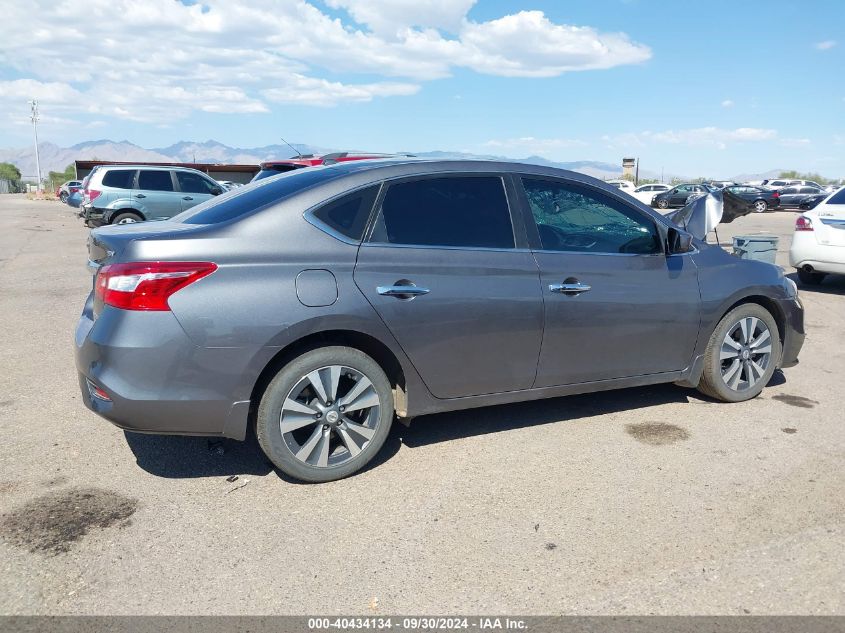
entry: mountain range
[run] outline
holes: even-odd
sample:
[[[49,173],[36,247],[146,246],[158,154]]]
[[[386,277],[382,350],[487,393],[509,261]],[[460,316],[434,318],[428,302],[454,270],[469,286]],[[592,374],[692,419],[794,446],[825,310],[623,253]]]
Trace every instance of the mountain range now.
[[[202,142],[181,141],[166,147],[146,149],[126,140],[116,142],[108,139],[83,142],[69,147],[62,147],[49,142],[39,143],[39,155],[43,177],[50,171],[61,171],[76,160],[130,161],[147,162],[182,162],[244,164],[256,164],[265,160],[290,158],[298,152],[305,154],[319,154],[339,150],[305,144],[281,145],[277,144],[251,148],[235,148],[213,140]],[[603,179],[618,177],[621,173],[621,167],[615,164],[598,161],[557,162],[536,155],[517,159],[522,162],[572,170]],[[25,178],[35,178],[36,172],[35,152],[32,147],[0,149],[0,162],[9,162],[15,164]],[[514,160],[503,156],[482,155],[463,152],[433,151],[413,152],[409,153],[422,158],[462,158]],[[781,170],[773,170],[765,173],[739,175],[731,179],[741,182],[777,176]],[[640,178],[657,178],[660,174],[641,169]],[[663,176],[669,180],[676,176],[668,173]]]

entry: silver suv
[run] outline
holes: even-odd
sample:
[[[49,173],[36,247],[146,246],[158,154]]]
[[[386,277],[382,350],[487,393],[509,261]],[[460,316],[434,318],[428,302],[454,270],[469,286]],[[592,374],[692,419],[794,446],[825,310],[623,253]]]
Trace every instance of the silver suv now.
[[[122,165],[100,166],[90,175],[84,191],[80,214],[89,226],[100,226],[106,224],[123,224],[151,220],[167,219],[224,192],[220,184],[202,172],[189,168]]]

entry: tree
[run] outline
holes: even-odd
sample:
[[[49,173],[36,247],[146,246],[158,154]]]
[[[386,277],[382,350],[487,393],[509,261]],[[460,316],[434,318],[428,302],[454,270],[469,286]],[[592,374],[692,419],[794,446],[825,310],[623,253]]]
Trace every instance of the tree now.
[[[0,164],[0,179],[3,179],[12,181],[16,181],[21,179],[21,172],[13,163],[4,162]]]
[[[57,172],[51,171],[49,172],[48,179],[52,182],[53,186],[58,186],[70,180],[74,180],[76,176],[74,163],[72,163],[67,166],[63,172]]]

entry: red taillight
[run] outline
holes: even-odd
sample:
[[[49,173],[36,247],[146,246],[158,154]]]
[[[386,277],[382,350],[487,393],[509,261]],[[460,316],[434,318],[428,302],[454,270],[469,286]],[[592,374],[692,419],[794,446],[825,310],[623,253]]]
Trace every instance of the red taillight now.
[[[777,191],[775,191],[772,193],[772,197],[775,198],[779,198],[780,196],[779,192]]]
[[[799,216],[796,220],[795,227],[795,231],[813,231],[812,221],[808,218],[804,216]]]
[[[85,196],[87,196],[88,200],[91,201],[95,200],[102,192],[97,190],[89,189],[85,189],[84,192]]]
[[[135,262],[131,263],[106,265],[98,271],[95,289],[95,294],[104,304],[127,310],[169,311],[168,298],[179,290],[212,273],[217,269],[217,265],[210,262]]]

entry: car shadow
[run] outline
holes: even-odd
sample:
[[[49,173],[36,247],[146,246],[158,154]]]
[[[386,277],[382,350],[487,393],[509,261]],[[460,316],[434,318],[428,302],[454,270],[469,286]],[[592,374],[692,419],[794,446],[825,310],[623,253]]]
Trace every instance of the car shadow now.
[[[412,420],[408,425],[396,422],[382,448],[362,472],[375,468],[391,459],[403,445],[413,449],[443,442],[549,424],[574,422],[608,414],[645,408],[672,403],[714,402],[695,390],[667,384],[600,392],[421,416]],[[249,433],[246,441],[192,437],[146,435],[126,431],[125,437],[139,467],[151,474],[166,478],[193,478],[240,475],[265,475],[273,472],[287,483],[302,484],[276,469],[263,454],[253,433]],[[781,385],[786,381],[782,371],[777,370],[767,386]]]
[[[820,284],[812,285],[802,284],[798,278],[798,274],[794,272],[786,275],[786,276],[794,281],[798,286],[800,293],[837,294],[845,294],[845,275],[827,274]]]

